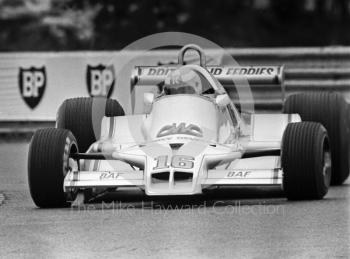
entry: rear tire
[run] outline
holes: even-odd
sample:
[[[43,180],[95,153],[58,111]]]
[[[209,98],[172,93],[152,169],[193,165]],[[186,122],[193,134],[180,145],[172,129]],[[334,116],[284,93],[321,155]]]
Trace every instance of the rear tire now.
[[[69,169],[69,156],[71,152],[78,152],[78,148],[76,140],[72,133],[68,130],[51,128],[41,129],[36,131],[32,138],[29,149],[28,160],[28,177],[30,193],[33,200],[36,205],[41,208],[64,207],[69,206],[66,195],[63,190],[63,180]]]
[[[332,160],[332,166],[333,170],[332,175],[331,184],[338,185],[343,183],[349,175],[349,148],[350,126],[348,120],[348,106],[342,95],[338,93],[302,93],[289,96],[286,101],[284,107],[284,113],[298,113],[301,117],[302,121],[312,121],[321,123],[327,130],[331,144]]]
[[[76,138],[81,152],[86,152],[89,147],[99,136],[101,123],[103,116],[108,116],[108,117],[125,115],[124,111],[120,104],[116,100],[103,98],[79,97],[81,98],[74,98],[65,100],[60,107],[58,111],[56,125],[57,128],[67,129],[71,131]]]
[[[282,142],[282,155],[281,160],[283,172],[283,188],[286,195],[289,200],[321,199],[326,195],[330,184],[331,174],[331,163],[329,142],[326,129],[319,123],[311,122],[300,122],[298,123],[289,123],[285,131]]]

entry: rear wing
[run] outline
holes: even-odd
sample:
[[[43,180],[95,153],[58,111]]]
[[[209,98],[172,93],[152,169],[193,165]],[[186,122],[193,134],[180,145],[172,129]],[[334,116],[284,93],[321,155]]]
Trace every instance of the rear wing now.
[[[211,66],[205,67],[221,84],[226,85],[232,84],[234,81],[238,81],[243,79],[248,81],[251,85],[281,85],[284,79],[283,76],[283,66],[245,66],[229,67]],[[172,71],[176,70],[180,66],[136,66],[134,69],[131,80],[131,84],[134,85],[138,84],[143,85],[155,85],[163,81]]]
[[[198,52],[200,59],[200,65],[205,68],[223,85],[235,104],[239,107],[242,101],[238,100],[238,97],[235,84],[239,84],[241,82],[248,82],[251,89],[254,100],[255,109],[271,110],[282,109],[285,97],[284,76],[284,66],[206,66],[205,54],[202,49],[195,45],[187,45],[180,50],[178,59],[179,59],[178,65],[146,66],[136,66],[132,72],[131,81],[131,86],[133,90],[136,85],[149,86],[156,86],[165,80],[166,77],[173,71],[184,65],[184,55],[187,50],[191,49]],[[280,91],[276,90],[278,87]]]

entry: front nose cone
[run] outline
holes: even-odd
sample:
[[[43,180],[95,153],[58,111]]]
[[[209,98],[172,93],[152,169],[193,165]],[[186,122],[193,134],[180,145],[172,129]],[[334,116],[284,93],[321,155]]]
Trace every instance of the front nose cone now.
[[[201,186],[198,178],[203,158],[203,154],[208,146],[208,143],[197,141],[190,141],[183,143],[158,144],[153,144],[147,148],[153,152],[147,156],[147,164],[145,172],[146,182],[145,190],[147,195],[188,195],[201,193]]]

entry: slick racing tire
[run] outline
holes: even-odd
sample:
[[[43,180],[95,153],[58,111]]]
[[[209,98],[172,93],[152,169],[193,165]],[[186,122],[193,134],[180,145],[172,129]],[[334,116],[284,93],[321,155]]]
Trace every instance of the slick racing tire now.
[[[69,159],[70,154],[78,152],[78,148],[76,140],[72,133],[68,130],[52,128],[48,128],[46,129],[41,129],[36,131],[32,138],[29,149],[28,160],[28,176],[30,193],[34,202],[38,207],[43,208],[65,207],[69,206],[67,199],[74,199],[74,197],[68,197],[63,190],[63,184],[64,178],[71,166]]]
[[[331,158],[330,145],[326,129],[320,123],[312,122],[289,123],[284,133],[282,143],[282,148],[281,163],[283,171],[283,189],[286,195],[289,200],[322,199],[326,194],[330,185],[331,175]]]
[[[321,123],[326,129],[329,136],[332,154],[332,166],[333,170],[332,175],[331,184],[336,185],[342,184],[349,175],[349,158],[350,150],[349,152],[350,125],[348,121],[348,106],[343,96],[338,93],[302,93],[289,96],[286,101],[284,107],[284,113],[298,113],[301,117],[302,121],[312,121]]]
[[[56,127],[70,130],[77,139],[79,147],[81,152],[86,152],[89,147],[99,136],[101,123],[103,116],[108,116],[108,117],[125,115],[124,111],[120,104],[116,100],[103,98],[99,97],[95,98],[87,97],[82,97],[78,98],[66,99],[59,108],[56,121]]]

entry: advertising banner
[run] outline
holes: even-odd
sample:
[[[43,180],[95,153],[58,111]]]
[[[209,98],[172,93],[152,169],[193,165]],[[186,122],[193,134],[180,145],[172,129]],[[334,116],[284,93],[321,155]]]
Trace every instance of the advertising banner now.
[[[131,74],[134,66],[139,65],[145,66],[149,65],[172,64],[177,62],[177,51],[150,51],[146,52],[49,52],[27,53],[0,53],[0,121],[49,121],[54,120],[59,106],[65,99],[74,97],[105,96],[116,99],[120,102],[127,113],[132,112],[130,93]],[[216,56],[215,59],[211,59],[212,64],[220,64],[220,56]]]

